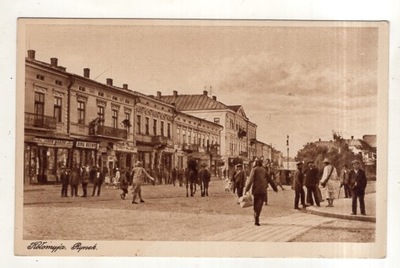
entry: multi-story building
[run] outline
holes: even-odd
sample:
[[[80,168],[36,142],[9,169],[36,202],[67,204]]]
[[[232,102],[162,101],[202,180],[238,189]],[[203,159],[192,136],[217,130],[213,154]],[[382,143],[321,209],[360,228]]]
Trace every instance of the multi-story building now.
[[[248,119],[242,106],[238,105],[230,106],[224,104],[218,101],[216,96],[209,97],[207,91],[203,91],[203,94],[195,95],[180,95],[177,91],[173,91],[173,95],[160,95],[160,99],[168,103],[174,104],[178,110],[183,112],[206,120],[221,125],[223,128],[221,132],[221,141],[220,148],[222,158],[232,171],[233,167],[233,163],[238,159],[247,163],[250,159],[250,154],[255,154],[255,148],[250,150],[251,146],[250,141],[256,138],[256,132],[257,126]]]
[[[141,160],[146,168],[153,171],[162,170],[170,171],[174,165],[185,169],[188,158],[194,158],[203,162],[207,160],[209,165],[215,166],[220,162],[221,125],[178,111],[174,105],[162,101],[160,94],[156,97],[143,94],[129,89],[127,83],[120,87],[114,86],[112,78],[107,78],[105,85],[90,78],[90,68],[83,68],[83,76],[67,72],[65,67],[59,66],[57,58],[52,58],[50,63],[35,60],[35,51],[29,49],[25,64],[25,108],[24,165],[25,183],[57,182],[62,167],[92,166],[107,167],[112,177],[116,167],[123,168],[131,168],[136,160]]]

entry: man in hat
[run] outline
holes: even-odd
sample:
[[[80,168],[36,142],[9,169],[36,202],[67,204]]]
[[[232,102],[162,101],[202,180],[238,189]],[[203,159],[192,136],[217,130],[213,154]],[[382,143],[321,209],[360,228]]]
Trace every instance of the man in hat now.
[[[70,175],[69,170],[65,167],[67,166],[62,166],[62,170],[60,178],[61,184],[62,182],[61,197],[68,197],[68,194],[67,194],[70,177]]]
[[[326,158],[322,161],[324,162],[325,166],[323,170],[323,174],[321,180],[321,184],[326,190],[326,198],[328,202],[327,208],[328,207],[333,207],[334,198],[338,187],[338,178],[336,168],[331,165],[330,160]]]
[[[357,199],[359,200],[360,206],[360,211],[362,215],[366,215],[365,210],[365,204],[364,199],[365,193],[365,189],[367,185],[367,181],[365,173],[360,167],[360,163],[357,159],[352,162],[353,168],[354,169],[350,171],[349,176],[350,186],[352,194],[352,215],[356,215],[357,213]]]
[[[305,193],[303,188],[304,182],[303,166],[303,162],[297,162],[297,169],[294,175],[294,178],[292,188],[295,192],[294,209],[300,209],[299,206],[299,202],[300,200],[303,207],[304,208],[308,207],[305,203]]]
[[[319,208],[320,204],[320,200],[317,191],[317,189],[319,185],[318,170],[316,169],[313,161],[308,161],[308,166],[307,170],[305,174],[305,185],[307,189],[307,195],[306,199],[308,204],[313,205],[314,205],[314,201],[315,199],[315,203]]]
[[[246,180],[246,174],[244,170],[243,171],[243,166],[242,164],[238,164],[237,166],[236,164],[236,171],[234,175],[234,183],[235,181],[234,187],[235,187],[238,198],[240,198],[242,195],[243,197],[243,190],[245,186]]]
[[[351,196],[351,192],[349,182],[349,175],[350,171],[347,165],[348,164],[344,164],[341,172],[341,176],[340,181],[341,179],[341,183],[340,187],[344,187],[344,190],[345,198],[350,198]]]

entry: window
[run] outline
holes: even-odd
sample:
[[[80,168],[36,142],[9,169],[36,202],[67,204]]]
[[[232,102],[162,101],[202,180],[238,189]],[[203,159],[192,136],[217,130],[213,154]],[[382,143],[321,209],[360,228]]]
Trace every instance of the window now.
[[[214,119],[214,123],[219,124],[220,124],[220,119],[221,118],[217,117],[215,118]]]
[[[55,80],[55,84],[61,86],[63,85],[63,82],[59,80]]]
[[[118,110],[112,110],[112,122],[113,128],[117,129],[118,127]]]
[[[191,144],[191,129],[188,129],[188,144]]]
[[[177,128],[177,139],[179,145],[181,142],[180,132],[180,128]]]
[[[137,115],[137,120],[136,125],[137,123],[136,133],[141,134],[141,115]]]
[[[54,117],[55,117],[57,122],[62,122],[62,98],[58,97],[55,97],[54,100]]]
[[[195,144],[196,144],[196,133],[197,132],[193,131],[193,139],[192,143]]]
[[[182,142],[185,143],[186,143],[186,130],[184,129],[182,129]]]
[[[97,115],[98,119],[100,119],[102,120],[99,120],[99,124],[102,125],[104,124],[104,107],[100,106],[98,106],[97,109]]]
[[[112,96],[112,99],[116,101],[118,100],[118,97],[116,96]]]
[[[46,78],[42,75],[37,74],[36,78],[40,80],[44,80]]]
[[[44,115],[44,93],[35,92],[35,100],[34,113],[37,115]]]
[[[99,90],[98,95],[99,96],[104,97],[104,92],[100,92]]]
[[[86,91],[86,88],[83,86],[79,86],[79,90],[82,91]]]
[[[153,119],[153,135],[156,136],[157,134],[157,120],[155,119]]]
[[[83,101],[78,101],[78,124],[84,124],[85,122],[85,102]]]
[[[161,121],[160,130],[161,133],[159,134],[164,137],[165,136],[164,129],[164,121]]]
[[[125,113],[125,121],[126,119],[128,123],[129,122],[130,125],[130,113]],[[129,125],[126,125],[124,127],[126,126],[126,128],[129,134],[130,129],[131,128],[127,126]]]
[[[200,147],[201,143],[201,135],[199,132],[198,137],[198,144]]]
[[[171,136],[171,124],[169,123],[167,123],[167,136],[170,140]]]
[[[148,135],[149,135],[149,119],[147,116],[145,119],[145,134]]]

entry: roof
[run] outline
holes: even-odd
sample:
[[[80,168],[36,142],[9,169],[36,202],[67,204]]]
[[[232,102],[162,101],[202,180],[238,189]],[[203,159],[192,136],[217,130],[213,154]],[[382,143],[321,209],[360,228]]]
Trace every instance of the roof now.
[[[198,95],[165,95],[160,97],[161,100],[170,104],[175,103],[177,109],[182,111],[193,110],[212,110],[227,109],[228,107],[222,103],[204,94]]]
[[[241,105],[228,105],[227,107],[232,110],[236,112],[238,112],[238,111],[241,107]]]
[[[347,139],[346,141],[349,147],[355,147],[357,149],[363,150],[367,150],[371,149],[371,148],[368,143],[361,139]]]
[[[363,138],[363,140],[371,146],[371,147],[376,148],[377,146],[376,144],[377,140],[377,136],[375,135],[364,135]]]

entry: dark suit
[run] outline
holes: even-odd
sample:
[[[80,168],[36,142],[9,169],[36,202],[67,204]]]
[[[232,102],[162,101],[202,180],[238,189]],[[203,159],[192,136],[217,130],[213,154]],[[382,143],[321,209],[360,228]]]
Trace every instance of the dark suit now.
[[[355,214],[357,213],[357,198],[359,201],[361,214],[365,215],[365,204],[364,199],[365,193],[365,189],[367,185],[367,181],[365,173],[363,170],[360,169],[356,172],[355,170],[351,170],[349,174],[350,187],[352,194],[352,213]]]
[[[85,167],[81,167],[79,173],[79,180],[81,181],[82,185],[83,194],[82,197],[87,197],[87,187],[89,180],[89,176],[87,172]]]
[[[68,171],[64,170],[65,171],[62,171],[60,178],[61,184],[62,182],[61,197],[68,197],[67,193],[68,189],[69,182],[70,178],[70,175]]]
[[[295,195],[294,208],[297,209],[299,208],[298,203],[299,205],[299,199],[301,200],[301,204],[305,207],[305,193],[303,188],[304,182],[304,175],[302,171],[300,170],[296,170],[294,177],[293,186],[294,191],[295,189]]]
[[[105,177],[104,174],[104,172],[101,172],[99,169],[96,173],[94,180],[93,190],[92,192],[92,196],[96,195],[95,194],[96,189],[97,187],[97,196],[100,196],[101,188],[103,182]]]
[[[276,193],[277,192],[277,188],[275,184],[268,175],[266,169],[261,166],[257,166],[253,168],[250,174],[249,180],[246,186],[245,191],[246,193],[252,186],[252,193],[254,197],[253,205],[255,221],[256,224],[259,224],[259,218],[262,208],[265,197],[267,193],[267,186],[269,182]]]
[[[319,185],[318,171],[316,168],[312,167],[307,169],[306,174],[305,181],[305,185],[307,189],[307,195],[306,199],[308,204],[314,205],[314,201],[315,199],[315,204],[320,207],[320,202],[317,191],[318,183]]]

